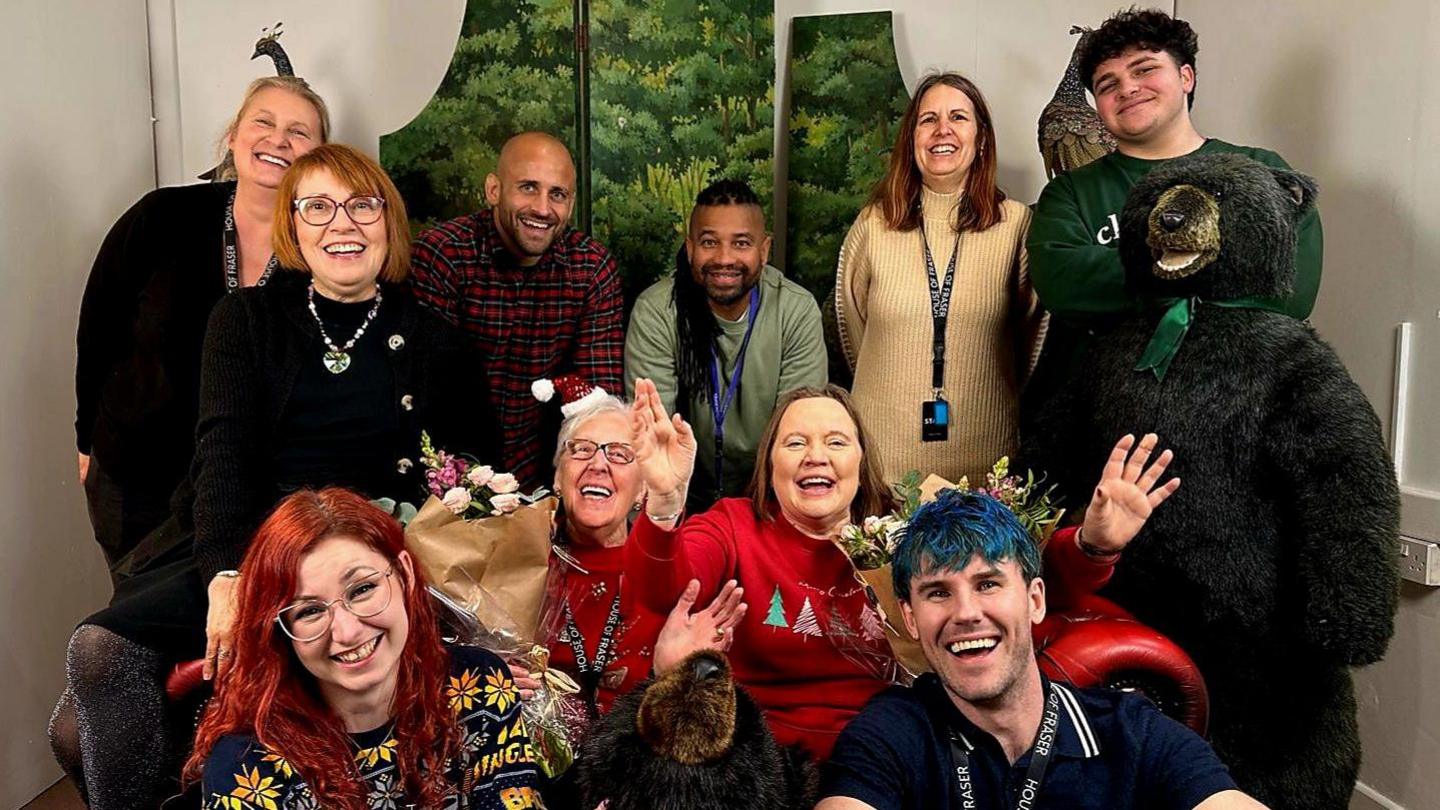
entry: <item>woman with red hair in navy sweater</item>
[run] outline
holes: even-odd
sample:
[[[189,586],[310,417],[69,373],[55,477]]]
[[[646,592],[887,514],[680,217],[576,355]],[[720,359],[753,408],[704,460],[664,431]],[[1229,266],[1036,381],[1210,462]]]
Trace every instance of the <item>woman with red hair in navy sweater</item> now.
[[[504,662],[480,648],[443,646],[425,580],[404,548],[403,530],[393,519],[360,496],[341,488],[299,491],[285,498],[259,529],[244,559],[235,616],[234,675],[220,681],[186,767],[187,779],[203,778],[204,807],[337,808],[422,807],[519,808],[537,806],[537,767],[519,708],[518,691]]]

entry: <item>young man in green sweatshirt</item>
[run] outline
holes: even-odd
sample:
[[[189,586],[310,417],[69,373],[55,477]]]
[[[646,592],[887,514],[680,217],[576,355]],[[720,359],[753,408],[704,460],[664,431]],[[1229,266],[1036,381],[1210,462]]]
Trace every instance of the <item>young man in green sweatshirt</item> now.
[[[1189,116],[1196,82],[1197,37],[1190,25],[1158,10],[1132,10],[1115,13],[1094,33],[1081,56],[1080,71],[1092,94],[1102,122],[1118,141],[1118,151],[1051,180],[1038,200],[1027,241],[1030,274],[1042,305],[1052,313],[1046,345],[1021,409],[1029,413],[1081,369],[1091,338],[1143,306],[1126,288],[1118,247],[1118,218],[1131,188],[1155,167],[1182,155],[1228,152],[1240,153],[1272,167],[1290,168],[1280,156],[1268,150],[1231,144],[1199,134]],[[1297,244],[1295,286],[1290,296],[1268,302],[1270,308],[1301,320],[1310,315],[1320,284],[1323,240],[1318,212],[1312,211],[1301,225]]]

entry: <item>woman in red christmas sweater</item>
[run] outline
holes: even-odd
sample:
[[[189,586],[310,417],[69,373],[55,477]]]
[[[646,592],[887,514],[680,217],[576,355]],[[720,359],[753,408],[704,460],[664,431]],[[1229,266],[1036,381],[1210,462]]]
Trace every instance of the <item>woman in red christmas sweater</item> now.
[[[698,583],[676,602],[675,593],[658,612],[641,603],[625,575],[625,546],[632,518],[638,516],[644,497],[644,485],[631,438],[631,408],[621,400],[568,374],[553,381],[566,397],[554,464],[554,490],[561,500],[539,633],[549,651],[549,666],[568,674],[577,684],[591,717],[608,711],[613,701],[650,675],[653,660],[674,661],[701,647],[728,648],[731,628],[744,617],[743,592],[733,582],[725,584],[707,608],[692,614]],[[541,686],[525,667],[511,664],[524,695]],[[668,622],[670,631],[656,653],[657,637]]]
[[[718,593],[728,579],[738,580],[753,607],[735,629],[729,657],[735,676],[762,708],[779,743],[802,745],[818,758],[826,758],[838,733],[872,695],[889,685],[883,667],[866,664],[865,657],[887,662],[890,655],[880,624],[848,562],[833,541],[846,524],[892,511],[895,505],[873,449],[844,391],[834,386],[799,389],[783,396],[759,445],[751,498],[729,498],[678,526],[696,448],[692,431],[680,417],[667,417],[652,382],[639,379],[632,414],[632,442],[648,491],[644,517],[636,522],[626,547],[626,571],[642,602],[652,610],[665,611],[691,578],[700,580],[699,599]],[[657,656],[655,668],[663,672],[668,663]]]

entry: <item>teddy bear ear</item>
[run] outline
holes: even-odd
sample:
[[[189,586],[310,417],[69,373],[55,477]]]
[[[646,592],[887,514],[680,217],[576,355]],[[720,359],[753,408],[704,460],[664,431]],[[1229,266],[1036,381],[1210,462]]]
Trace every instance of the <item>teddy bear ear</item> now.
[[[1288,194],[1300,215],[1307,213],[1314,205],[1318,191],[1318,187],[1314,180],[1308,176],[1292,170],[1276,168],[1272,170],[1277,182]]]

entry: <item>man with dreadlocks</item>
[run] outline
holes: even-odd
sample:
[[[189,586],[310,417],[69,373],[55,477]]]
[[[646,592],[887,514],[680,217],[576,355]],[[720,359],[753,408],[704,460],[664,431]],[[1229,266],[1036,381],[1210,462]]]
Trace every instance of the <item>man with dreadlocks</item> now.
[[[771,241],[758,197],[744,181],[720,180],[699,192],[683,248],[678,254],[675,272],[646,289],[635,302],[625,343],[626,390],[632,397],[636,378],[653,380],[668,412],[679,413],[693,426],[699,451],[687,506],[691,514],[706,510],[717,498],[742,495],[751,477],[757,444],[781,394],[800,386],[823,386],[828,380],[820,312],[813,295],[768,264]]]

